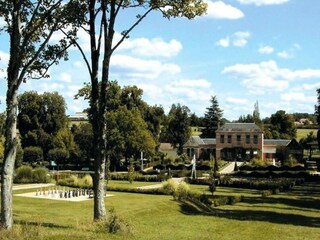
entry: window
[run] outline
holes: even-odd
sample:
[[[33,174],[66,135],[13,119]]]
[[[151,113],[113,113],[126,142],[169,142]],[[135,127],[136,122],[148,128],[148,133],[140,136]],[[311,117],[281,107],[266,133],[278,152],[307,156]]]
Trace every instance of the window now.
[[[228,135],[228,143],[232,143],[232,136],[230,135]]]
[[[246,144],[250,144],[250,135],[246,135]]]
[[[224,143],[224,135],[221,135],[220,138],[220,143]]]
[[[256,135],[254,135],[253,139],[253,143],[256,144],[258,144],[258,136]]]
[[[240,143],[241,141],[241,135],[237,135],[237,143]]]

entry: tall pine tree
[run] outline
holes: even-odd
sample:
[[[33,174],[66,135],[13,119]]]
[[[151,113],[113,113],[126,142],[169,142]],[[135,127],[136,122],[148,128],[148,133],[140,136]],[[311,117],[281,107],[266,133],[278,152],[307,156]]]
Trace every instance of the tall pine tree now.
[[[203,129],[201,137],[204,138],[214,138],[216,137],[216,133],[215,133],[219,126],[221,122],[221,119],[223,114],[223,110],[221,109],[220,108],[216,96],[212,96],[210,101],[211,105],[212,106],[208,107],[206,113],[205,111],[204,120],[204,129]]]

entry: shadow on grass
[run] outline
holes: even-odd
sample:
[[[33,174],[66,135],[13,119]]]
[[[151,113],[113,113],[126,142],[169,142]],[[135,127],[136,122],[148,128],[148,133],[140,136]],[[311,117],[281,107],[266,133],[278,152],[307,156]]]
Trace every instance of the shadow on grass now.
[[[180,203],[181,213],[189,215],[199,215],[212,216],[230,219],[243,220],[262,221],[280,224],[289,224],[297,226],[316,227],[320,227],[320,213],[319,217],[315,217],[303,215],[303,212],[314,213],[320,212],[320,183],[307,183],[300,186],[296,186],[289,192],[282,193],[265,198],[257,197],[244,197],[244,202],[250,205],[248,210],[238,209],[222,209],[209,207],[199,202],[184,202]],[[299,211],[302,213],[300,214],[287,213],[291,210]],[[286,211],[282,213],[278,211],[272,211],[272,209],[278,209]],[[258,206],[264,209],[262,210],[257,210]],[[266,208],[265,204],[269,204]]]
[[[320,211],[320,200],[318,199],[306,197],[297,198],[295,199],[276,196],[275,197],[271,196],[271,197],[264,198],[258,197],[245,197],[244,202],[254,205],[255,204],[280,204],[284,205],[283,209],[289,209],[290,207],[294,207],[296,211],[297,210],[308,211],[308,210],[315,211],[315,212]]]
[[[67,229],[71,229],[70,228],[69,226],[65,226],[59,225],[52,223],[39,222],[31,221],[15,220],[14,223],[17,224],[28,226],[35,226],[51,228]]]
[[[236,220],[247,221],[262,221],[280,224],[289,224],[297,226],[316,227],[320,227],[320,218],[315,217],[311,217],[300,215],[295,214],[281,213],[269,211],[245,210],[235,210],[237,209],[229,210],[215,208],[211,208],[208,212],[208,207],[205,206],[201,204],[197,204],[193,202],[181,202],[180,205],[182,213],[188,215],[196,215],[211,216],[230,219]]]

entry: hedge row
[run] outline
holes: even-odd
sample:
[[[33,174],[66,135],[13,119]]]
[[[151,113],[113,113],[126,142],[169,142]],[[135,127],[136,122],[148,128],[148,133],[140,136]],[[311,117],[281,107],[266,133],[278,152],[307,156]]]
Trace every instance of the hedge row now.
[[[223,177],[219,180],[216,180],[218,185],[227,187],[242,188],[262,190],[267,190],[280,189],[281,191],[288,190],[294,186],[300,184],[301,184],[305,181],[304,178],[278,178],[274,179],[266,178],[237,178],[226,176],[227,177]],[[210,183],[210,179],[193,179],[189,178],[187,179],[186,179],[188,183],[192,184],[201,185],[209,185]]]
[[[14,183],[46,183],[50,181],[50,178],[48,174],[48,170],[45,168],[39,167],[34,169],[30,166],[22,166],[18,168],[17,167],[16,173],[14,177]]]
[[[293,178],[280,178],[276,179],[262,178],[235,178],[223,177],[220,182],[220,186],[222,186],[240,188],[254,189],[261,190],[273,190],[277,189],[280,191],[286,191],[292,188],[293,186],[301,184],[305,181],[303,178],[291,179]]]
[[[306,170],[305,167],[300,165],[292,167],[286,166],[282,166],[280,167],[271,165],[269,166],[255,166],[247,165],[243,165],[239,167],[240,172],[241,171],[255,171],[259,170],[264,171],[304,171]]]

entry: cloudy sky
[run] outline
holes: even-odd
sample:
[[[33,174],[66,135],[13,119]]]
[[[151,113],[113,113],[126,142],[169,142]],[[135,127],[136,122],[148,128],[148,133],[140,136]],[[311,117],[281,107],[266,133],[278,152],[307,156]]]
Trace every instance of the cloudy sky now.
[[[204,114],[206,107],[210,106],[210,96],[216,96],[226,118],[230,120],[238,119],[240,115],[252,113],[254,104],[258,100],[261,116],[266,117],[279,110],[290,112],[304,112],[313,113],[316,102],[316,89],[320,87],[320,1],[316,0],[228,0],[218,1],[208,0],[208,10],[207,14],[194,20],[178,19],[169,20],[162,18],[160,13],[153,13],[133,31],[129,38],[113,55],[111,65],[111,79],[117,80],[120,85],[136,85],[144,90],[143,98],[150,104],[162,105],[167,111],[173,103],[179,103],[188,107],[200,117]],[[77,51],[73,48],[70,52],[70,61],[61,63],[50,70],[51,78],[44,80],[30,80],[22,86],[21,91],[34,90],[41,92],[48,91],[57,91],[66,98],[69,115],[88,107],[86,103],[80,100],[74,101],[73,97],[85,82],[89,81],[86,66]],[[8,57],[8,39],[3,33],[0,37],[0,67],[4,70]],[[117,34],[130,27],[130,22],[138,12],[131,12],[122,15],[117,26]],[[5,71],[0,71],[0,112],[5,110]],[[84,33],[80,33],[81,44],[85,50],[89,51],[88,38]]]

